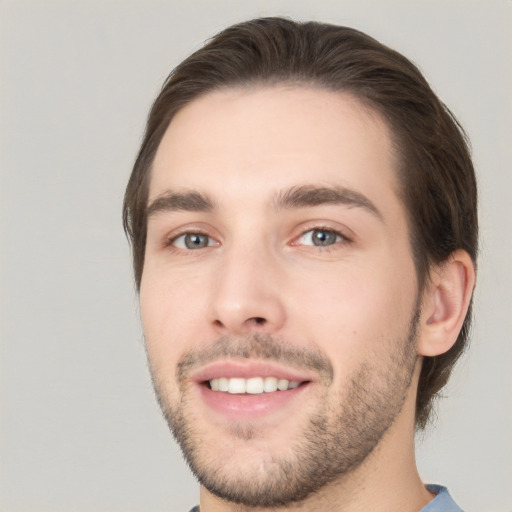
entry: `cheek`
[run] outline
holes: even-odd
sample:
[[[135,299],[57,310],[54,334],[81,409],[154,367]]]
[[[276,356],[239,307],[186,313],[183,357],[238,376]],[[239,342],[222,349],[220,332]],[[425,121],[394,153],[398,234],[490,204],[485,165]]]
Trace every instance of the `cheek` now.
[[[162,282],[151,278],[145,273],[142,278],[139,297],[140,301],[140,307],[143,330],[147,341],[152,341],[161,337],[163,327],[162,322],[165,317],[165,311],[168,306],[169,296],[165,292]]]
[[[162,279],[152,279],[150,274],[146,273],[141,281],[140,296],[140,306],[141,318],[148,358],[152,368],[161,367],[169,367],[172,363],[177,350],[177,343],[176,328],[180,318],[176,294],[170,293],[170,286]]]
[[[374,357],[379,351],[390,350],[391,345],[403,336],[415,311],[416,301],[416,281],[414,267],[407,261],[396,261],[379,259],[378,264],[361,260],[357,264],[333,266],[326,275],[315,274],[314,278],[305,274],[290,293],[299,298],[294,304],[291,316],[301,321],[300,331],[308,333],[308,338],[321,347],[332,359],[334,364],[344,373],[348,372],[367,358]],[[409,269],[408,273],[403,271],[404,267]]]
[[[206,335],[201,329],[204,324],[201,320],[204,316],[204,310],[206,298],[204,291],[200,293],[203,283],[201,279],[195,279],[191,276],[185,277],[184,273],[170,272],[166,269],[148,267],[142,278],[140,292],[140,307],[142,323],[148,355],[151,364],[165,367],[167,372],[176,363],[181,353],[192,346],[196,342],[200,342]]]

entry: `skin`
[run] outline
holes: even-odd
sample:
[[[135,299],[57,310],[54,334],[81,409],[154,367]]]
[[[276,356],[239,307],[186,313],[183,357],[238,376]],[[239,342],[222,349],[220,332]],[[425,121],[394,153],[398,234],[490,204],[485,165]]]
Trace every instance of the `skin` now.
[[[348,390],[362,368],[373,368],[367,386],[376,392],[386,388],[386,376],[398,354],[413,348],[403,382],[393,384],[399,396],[389,404],[389,428],[379,433],[376,446],[358,463],[307,497],[278,510],[390,510],[417,511],[431,500],[417,472],[414,459],[414,412],[416,389],[422,357],[449,350],[462,323],[474,282],[474,272],[468,255],[458,251],[446,265],[435,270],[425,290],[418,290],[406,214],[397,194],[396,160],[385,121],[350,96],[317,89],[274,87],[220,91],[193,101],[176,115],[162,140],[153,165],[149,194],[148,237],[140,292],[141,312],[152,375],[164,412],[182,411],[203,464],[229,480],[264,481],[275,457],[288,458],[301,443],[310,418],[321,409],[332,430],[338,421],[335,412],[348,403]],[[219,339],[248,346],[253,335],[265,335],[297,352],[314,351],[322,355],[332,370],[330,380],[314,370],[297,370],[308,382],[296,396],[259,417],[250,410],[228,417],[206,403],[193,376],[202,370],[201,362],[183,375],[177,371],[187,354],[207,352]],[[290,205],[277,200],[298,187],[346,191],[342,202]],[[202,486],[200,504],[202,512],[245,510],[241,505],[222,500]],[[256,353],[243,360],[227,351],[212,360],[244,365],[262,360]],[[189,233],[202,235],[205,247],[188,248]],[[314,245],[312,234],[335,236],[327,246]],[[408,339],[411,323],[418,312],[416,338]],[[212,202],[208,208],[196,198],[198,194]],[[295,372],[294,364],[288,361],[281,365]],[[268,506],[249,510],[276,510]]]

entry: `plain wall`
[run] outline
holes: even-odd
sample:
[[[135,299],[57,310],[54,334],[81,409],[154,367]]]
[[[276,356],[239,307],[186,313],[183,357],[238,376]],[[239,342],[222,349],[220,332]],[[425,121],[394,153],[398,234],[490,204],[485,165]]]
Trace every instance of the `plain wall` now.
[[[446,484],[462,507],[468,511],[511,512],[512,452],[511,354],[512,322],[512,165],[512,2],[507,0],[409,1],[185,1],[17,1],[0,1],[0,475],[0,510],[6,512],[46,512],[186,511],[198,501],[198,487],[183,462],[155,403],[146,364],[127,245],[121,227],[121,206],[124,189],[141,137],[147,111],[168,72],[206,39],[231,23],[261,15],[280,14],[358,27],[417,62],[437,92],[460,119],[472,141],[480,188],[481,256],[475,304],[475,325],[471,349],[458,367],[441,404],[437,424],[418,445],[418,461],[424,480]]]

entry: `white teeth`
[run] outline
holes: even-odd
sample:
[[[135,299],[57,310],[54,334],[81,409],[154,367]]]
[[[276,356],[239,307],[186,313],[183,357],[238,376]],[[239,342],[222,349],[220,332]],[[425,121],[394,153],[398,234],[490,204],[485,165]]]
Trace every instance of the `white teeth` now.
[[[233,378],[229,379],[228,393],[233,394],[240,394],[245,393],[246,389],[246,383],[245,379],[241,378]]]
[[[289,381],[285,379],[279,379],[277,383],[277,386],[279,390],[283,391],[288,389]]]
[[[229,388],[229,379],[225,378],[220,378],[218,379],[218,390],[220,391],[227,392]]]
[[[264,389],[263,379],[260,377],[254,377],[256,378],[251,378],[247,379],[246,384],[246,392],[250,394],[259,394],[263,393]]]
[[[278,382],[277,378],[273,377],[268,377],[264,379],[264,384],[263,388],[264,392],[272,392],[277,391],[277,382]]]
[[[211,389],[215,391],[227,392],[231,394],[258,394],[274,392],[278,390],[283,391],[296,388],[301,383],[298,381],[289,381],[286,379],[278,379],[275,377],[253,377],[248,379],[240,378],[216,378],[209,381]]]

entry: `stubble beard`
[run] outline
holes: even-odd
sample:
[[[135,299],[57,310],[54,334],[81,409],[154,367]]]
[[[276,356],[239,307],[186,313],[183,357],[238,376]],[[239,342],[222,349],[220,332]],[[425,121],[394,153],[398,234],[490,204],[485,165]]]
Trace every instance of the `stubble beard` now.
[[[345,389],[336,391],[337,400],[332,399],[332,391],[325,386],[324,396],[310,415],[298,439],[292,443],[285,454],[269,453],[265,464],[252,471],[238,471],[234,468],[227,468],[214,453],[205,453],[205,445],[195,425],[185,388],[179,401],[171,401],[159,376],[152,369],[152,376],[157,398],[165,418],[192,472],[207,490],[222,499],[250,507],[279,507],[302,501],[327,485],[348,476],[368,458],[402,409],[412,378],[417,357],[416,348],[416,334],[419,316],[418,310],[411,320],[406,336],[393,342],[387,358],[361,364],[345,385]],[[202,358],[190,353],[183,359],[192,358],[193,363],[219,355],[271,359],[277,362],[302,362],[318,368],[324,364],[325,381],[333,369],[327,358],[319,352],[311,352],[284,350],[280,342],[268,335],[255,335],[233,342],[226,338],[219,339],[212,350]],[[230,432],[234,439],[249,442],[257,435],[252,425],[235,425]],[[182,358],[181,369],[189,366]]]

